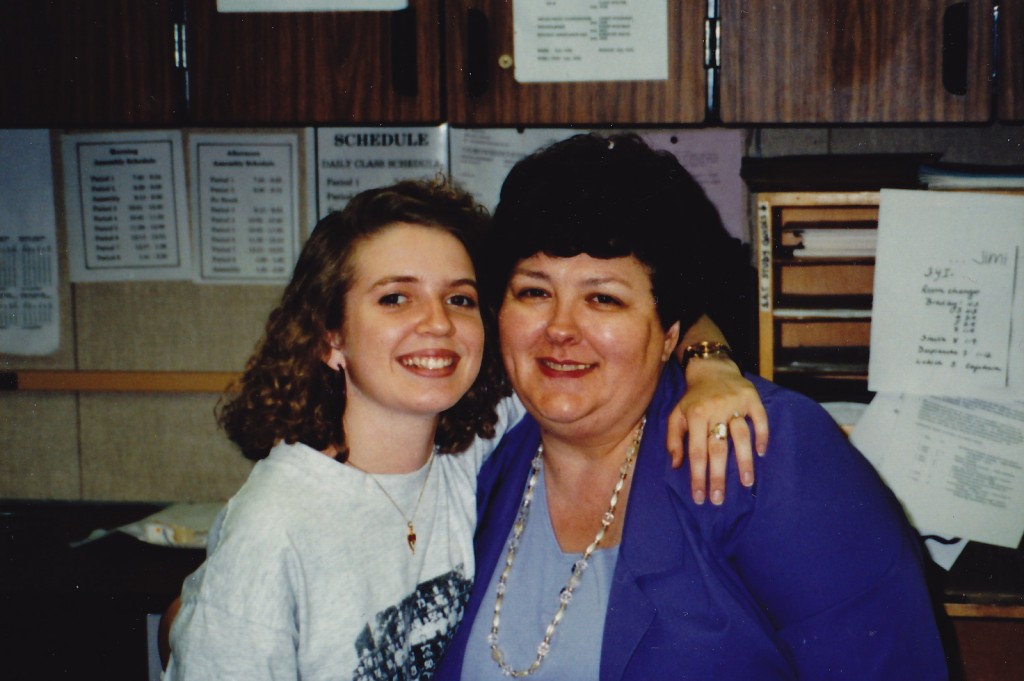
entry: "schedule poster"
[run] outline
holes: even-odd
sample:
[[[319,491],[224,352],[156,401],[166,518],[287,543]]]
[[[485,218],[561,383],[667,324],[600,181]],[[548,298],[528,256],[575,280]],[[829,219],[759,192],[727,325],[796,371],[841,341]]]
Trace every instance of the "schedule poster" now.
[[[181,136],[177,131],[65,135],[62,139],[62,150],[71,280],[75,282],[188,279],[192,277],[183,154]]]
[[[366,189],[392,184],[401,180],[414,179],[428,179],[448,173],[448,127],[443,124],[438,126],[388,128],[380,127],[358,128],[321,128],[317,130],[317,164],[318,214],[322,217],[342,209],[353,196]]]
[[[300,180],[299,165],[301,134],[258,135],[194,134],[189,137],[192,166],[192,190],[194,216],[197,222],[200,268],[197,281],[204,283],[278,283],[287,281],[297,256],[300,220]]]

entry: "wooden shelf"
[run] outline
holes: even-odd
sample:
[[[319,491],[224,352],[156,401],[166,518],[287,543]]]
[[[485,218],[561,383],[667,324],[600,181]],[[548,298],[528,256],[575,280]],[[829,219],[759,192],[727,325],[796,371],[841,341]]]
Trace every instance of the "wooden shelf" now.
[[[1006,605],[971,603],[947,603],[943,604],[946,612],[950,617],[962,618],[1020,619],[1024,619],[1024,605]]]
[[[228,372],[118,371],[33,371],[0,372],[0,389],[22,391],[82,392],[144,392],[167,393],[224,393],[239,374]]]

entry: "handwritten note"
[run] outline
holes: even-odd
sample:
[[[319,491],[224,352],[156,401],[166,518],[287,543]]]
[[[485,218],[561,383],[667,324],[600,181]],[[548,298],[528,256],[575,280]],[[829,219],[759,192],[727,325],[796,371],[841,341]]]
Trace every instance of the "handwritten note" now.
[[[956,192],[882,190],[880,212],[869,370],[869,389],[882,392],[985,397],[1000,399],[1024,397],[1024,197]]]

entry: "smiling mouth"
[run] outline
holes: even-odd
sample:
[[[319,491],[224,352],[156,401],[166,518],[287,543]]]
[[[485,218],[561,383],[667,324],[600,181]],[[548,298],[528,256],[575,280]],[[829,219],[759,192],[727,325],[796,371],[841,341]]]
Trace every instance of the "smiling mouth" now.
[[[400,360],[401,364],[406,367],[429,370],[434,371],[448,368],[454,365],[456,361],[456,357],[452,356],[440,357],[423,357],[416,356],[412,357],[405,357]]]
[[[539,359],[540,364],[546,368],[556,372],[579,372],[592,368],[595,364],[584,364],[572,362],[560,362],[549,359]]]

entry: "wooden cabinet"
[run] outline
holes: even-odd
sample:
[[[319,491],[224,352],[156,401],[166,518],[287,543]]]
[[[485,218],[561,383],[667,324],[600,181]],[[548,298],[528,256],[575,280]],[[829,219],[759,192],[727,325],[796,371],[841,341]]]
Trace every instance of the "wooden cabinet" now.
[[[4,0],[0,10],[0,127],[60,127],[66,125],[107,125],[128,126],[170,124],[180,120],[183,102],[179,76],[174,64],[176,27],[172,0]]]
[[[879,192],[790,192],[757,194],[758,250],[759,367],[761,376],[798,390],[819,400],[863,400],[867,395],[866,385],[874,269],[873,238],[877,231]]]
[[[997,96],[998,118],[1003,121],[1024,121],[1024,0],[1002,0],[999,4],[998,33],[998,59],[999,87]]]
[[[512,2],[501,0],[410,0],[407,10],[371,12],[218,13],[215,0],[7,0],[0,5],[0,127],[200,125],[305,125],[450,122],[456,125],[670,125],[702,123],[719,116],[725,124],[841,124],[971,122],[1024,120],[1024,0],[908,0],[904,2],[811,0],[799,3],[753,0],[667,3],[669,77],[663,81],[520,83],[515,78]],[[719,16],[707,17],[709,5]]]
[[[396,12],[365,12],[217,13],[216,0],[188,0],[187,22],[190,120],[200,124],[336,124],[390,122],[438,122],[442,121],[440,57],[440,2],[436,0],[410,0],[408,9]]]
[[[515,81],[512,3],[505,0],[452,0],[446,3],[447,25],[447,60],[448,120],[455,125],[607,124],[694,123],[705,119],[707,78],[704,66],[704,23],[706,3],[670,1],[667,18],[669,29],[669,78],[664,81],[521,83]]]
[[[979,122],[991,119],[993,21],[991,0],[905,0],[897,3],[874,0],[812,0],[790,4],[774,0],[721,0],[721,64],[720,69],[721,119],[727,123],[863,123],[912,122]],[[1010,42],[1020,42],[1020,30]]]

